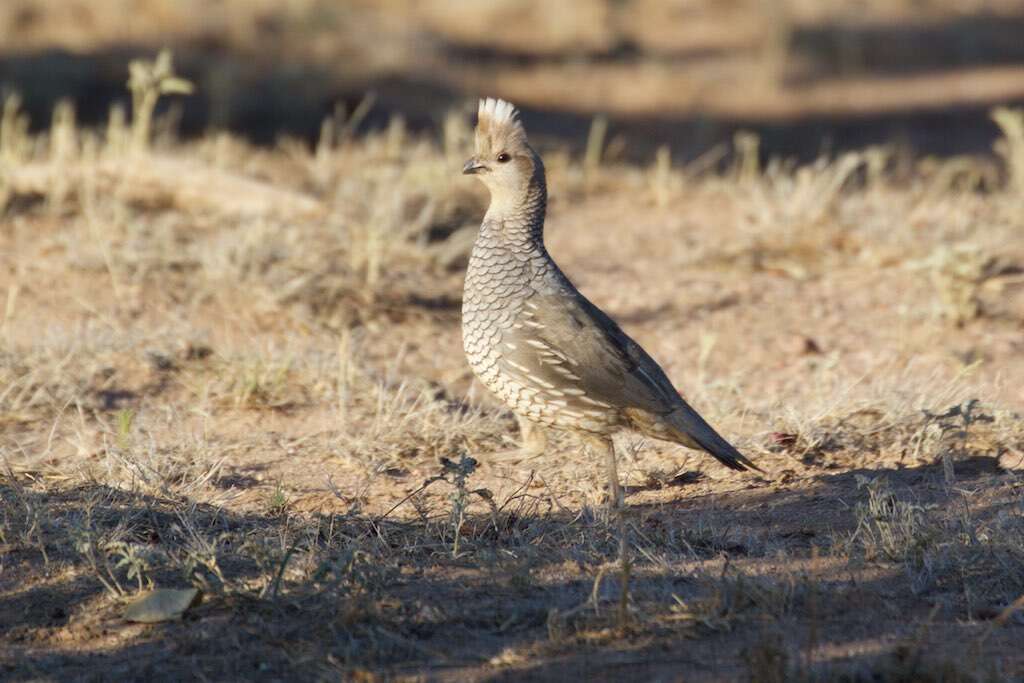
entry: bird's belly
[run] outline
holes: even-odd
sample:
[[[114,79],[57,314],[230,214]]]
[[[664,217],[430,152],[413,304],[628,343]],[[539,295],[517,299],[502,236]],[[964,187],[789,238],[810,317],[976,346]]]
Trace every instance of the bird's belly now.
[[[573,387],[562,387],[537,376],[527,368],[507,357],[508,345],[502,341],[507,330],[497,325],[487,325],[472,315],[464,316],[463,331],[464,348],[471,368],[484,385],[515,413],[545,426],[573,431],[605,434],[618,430],[625,422],[620,410],[582,394]]]

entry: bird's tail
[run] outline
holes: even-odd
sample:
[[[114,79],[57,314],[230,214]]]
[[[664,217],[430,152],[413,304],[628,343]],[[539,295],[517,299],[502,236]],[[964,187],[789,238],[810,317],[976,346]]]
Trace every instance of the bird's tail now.
[[[750,469],[762,471],[720,435],[692,408],[685,403],[665,417],[665,422],[679,442],[689,447],[704,450],[730,469],[741,471]]]

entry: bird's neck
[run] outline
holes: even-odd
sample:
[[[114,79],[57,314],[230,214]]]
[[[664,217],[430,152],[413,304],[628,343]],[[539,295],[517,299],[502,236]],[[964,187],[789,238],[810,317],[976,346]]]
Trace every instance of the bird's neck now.
[[[497,241],[519,249],[543,250],[543,229],[546,210],[547,194],[543,170],[535,174],[525,189],[514,192],[504,192],[492,193],[491,202],[485,217],[480,237],[489,241]]]

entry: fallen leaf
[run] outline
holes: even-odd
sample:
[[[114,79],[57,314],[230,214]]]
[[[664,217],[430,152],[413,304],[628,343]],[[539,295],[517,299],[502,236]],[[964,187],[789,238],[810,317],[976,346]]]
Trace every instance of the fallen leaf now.
[[[123,616],[128,621],[143,623],[156,623],[180,618],[185,611],[200,601],[201,595],[198,589],[194,588],[186,589],[156,589],[141,595],[126,606]]]
[[[772,432],[769,437],[772,445],[780,449],[787,451],[794,448],[798,444],[799,435],[794,433],[780,432]]]

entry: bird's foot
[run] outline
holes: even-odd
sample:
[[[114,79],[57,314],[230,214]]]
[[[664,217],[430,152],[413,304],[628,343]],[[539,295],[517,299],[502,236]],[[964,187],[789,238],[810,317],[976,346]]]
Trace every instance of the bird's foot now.
[[[485,463],[492,465],[514,465],[537,458],[544,454],[544,450],[539,450],[524,446],[520,447],[507,449],[488,454],[482,458]]]
[[[522,440],[518,446],[487,455],[486,462],[496,465],[514,465],[525,461],[532,460],[542,455],[547,451],[548,443],[547,435],[542,427],[521,416],[517,416]]]

